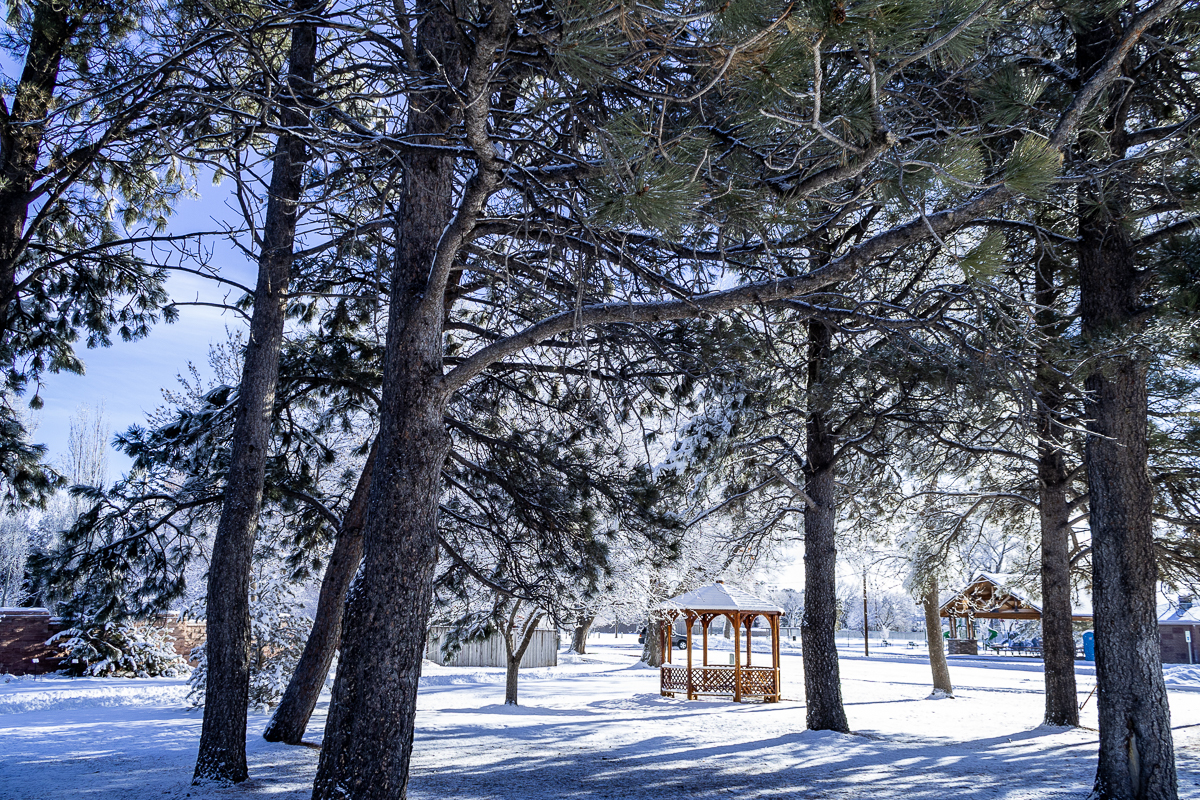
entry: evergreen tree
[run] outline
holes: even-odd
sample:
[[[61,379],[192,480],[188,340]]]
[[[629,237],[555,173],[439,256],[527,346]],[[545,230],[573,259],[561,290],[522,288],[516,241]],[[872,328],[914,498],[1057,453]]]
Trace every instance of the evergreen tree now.
[[[1079,183],[1077,243],[1082,334],[1091,356],[1085,383],[1088,430],[1085,463],[1088,477],[1099,696],[1100,754],[1095,790],[1099,798],[1175,798],[1177,789],[1168,706],[1157,645],[1156,572],[1152,519],[1154,500],[1147,467],[1149,446],[1147,373],[1155,351],[1153,311],[1161,296],[1155,284],[1161,272],[1154,243],[1177,231],[1195,229],[1188,211],[1172,220],[1172,208],[1194,208],[1195,153],[1187,143],[1196,117],[1189,63],[1195,39],[1194,8],[1155,25],[1152,38],[1114,62],[1111,43],[1127,39],[1145,26],[1144,15],[1133,16],[1116,8],[1086,8],[1072,18],[1075,73],[1081,78],[1111,69],[1127,82],[1121,91],[1109,91],[1107,102],[1092,111],[1092,123],[1079,134],[1073,169],[1084,179]],[[1174,320],[1159,317],[1168,328]]]
[[[160,143],[180,127],[177,101],[181,55],[195,46],[195,40],[172,31],[172,13],[160,3],[142,2],[13,3],[1,44],[19,66],[20,74],[7,83],[0,111],[0,359],[6,378],[0,398],[0,472],[9,502],[38,504],[56,484],[40,463],[44,451],[30,443],[15,407],[16,399],[48,371],[84,371],[74,348],[82,336],[88,347],[108,346],[114,333],[129,341],[144,336],[154,321],[175,316],[164,290],[166,271],[146,261],[145,246],[163,236],[166,217],[186,178]],[[30,404],[41,406],[36,391]]]
[[[278,118],[279,131],[272,156],[271,175],[258,253],[258,275],[241,379],[237,392],[233,435],[220,519],[214,537],[208,575],[206,665],[209,678],[205,690],[204,721],[195,772],[196,781],[244,781],[248,776],[245,751],[246,710],[250,684],[251,630],[249,595],[254,538],[261,509],[280,359],[300,210],[310,152],[305,133],[315,98],[318,45],[317,15],[324,4],[321,0],[295,0],[286,73],[279,78],[276,103],[267,112]]]
[[[439,481],[450,443],[443,422],[451,397],[485,372],[560,362],[562,353],[585,348],[615,329],[628,330],[819,291],[902,247],[949,234],[1053,174],[1080,121],[1080,107],[1067,109],[1044,144],[1029,138],[964,201],[948,192],[925,195],[924,205],[905,211],[813,272],[788,274],[806,244],[778,229],[738,224],[737,210],[771,220],[762,198],[782,186],[782,202],[797,202],[821,190],[847,190],[903,138],[870,112],[901,96],[884,90],[911,66],[918,70],[982,16],[987,7],[958,15],[931,42],[926,9],[909,20],[867,12],[846,32],[864,42],[888,32],[888,54],[838,45],[849,85],[859,86],[831,129],[822,104],[787,129],[804,131],[789,159],[800,171],[779,176],[768,171],[778,161],[736,156],[743,139],[708,123],[707,104],[769,54],[791,52],[797,64],[812,64],[813,42],[833,21],[828,8],[806,9],[795,30],[779,23],[791,11],[755,4],[747,16],[704,11],[683,29],[675,21],[698,10],[687,6],[668,14],[643,8],[617,19],[568,8],[560,12],[497,4],[457,18],[438,4],[418,4],[394,31],[375,30],[382,39],[415,44],[377,52],[409,86],[410,105],[397,141],[426,145],[403,154],[402,206],[391,276],[379,447],[368,503],[362,570],[350,592],[343,653],[313,797],[402,797],[406,781],[420,660],[436,564]],[[446,318],[447,308],[475,312],[473,327],[484,334],[459,362],[447,363],[443,334],[461,323]],[[1082,87],[1077,97],[1086,106],[1116,77],[1106,70]],[[747,263],[745,285],[721,289],[731,258]],[[931,103],[916,100],[906,107],[914,134]],[[743,95],[761,120],[763,91]],[[1165,16],[1176,6],[1166,1],[1151,13]],[[729,146],[705,145],[713,135]],[[381,727],[379,710],[391,709]]]

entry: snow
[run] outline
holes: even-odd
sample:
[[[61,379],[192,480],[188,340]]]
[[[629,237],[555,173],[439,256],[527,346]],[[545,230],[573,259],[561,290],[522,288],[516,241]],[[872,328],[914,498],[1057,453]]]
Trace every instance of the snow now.
[[[1169,606],[1164,609],[1160,609],[1158,620],[1160,624],[1200,625],[1200,606],[1192,606],[1182,609],[1177,606]]]
[[[736,705],[726,700],[689,701],[659,696],[656,671],[638,665],[636,636],[590,638],[587,655],[562,657],[558,667],[522,670],[519,707],[504,706],[504,669],[423,666],[410,799],[498,800],[736,798],[849,798],[933,800],[951,796],[1013,800],[1086,797],[1093,778],[1097,745],[1095,698],[1084,707],[1082,730],[1040,727],[1043,701],[1040,661],[998,657],[951,660],[956,698],[930,702],[930,670],[922,654],[895,652],[866,658],[844,650],[840,664],[851,735],[805,731],[801,658],[791,650],[782,659],[784,703]],[[266,743],[260,735],[268,717],[251,712],[248,749],[252,780],[235,787],[193,787],[189,784],[202,716],[184,705],[185,681],[45,678],[8,680],[0,678],[0,799],[17,800],[118,797],[122,800],[248,798],[308,800],[318,750]],[[1180,775],[1180,798],[1200,798],[1200,691],[1200,667],[1168,666],[1169,694]],[[307,738],[319,744],[328,695],[324,696]],[[1079,665],[1080,703],[1094,687],[1092,670]]]
[[[187,678],[150,678],[134,680],[123,678],[64,678],[56,676],[0,676],[0,715],[17,714],[47,710],[59,711],[137,705],[167,706],[182,704],[188,692]]]
[[[1200,665],[1164,665],[1164,679],[1169,687],[1189,687],[1200,691]]]
[[[783,609],[769,601],[758,598],[741,589],[716,582],[698,588],[667,600],[657,606],[661,610],[680,610],[687,609],[707,611],[749,611],[782,613]]]

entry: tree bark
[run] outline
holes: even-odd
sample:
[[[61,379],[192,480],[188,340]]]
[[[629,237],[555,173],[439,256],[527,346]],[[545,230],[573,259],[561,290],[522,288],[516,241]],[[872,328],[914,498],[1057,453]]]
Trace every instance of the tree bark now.
[[[1162,673],[1155,593],[1157,578],[1151,523],[1152,490],[1147,473],[1147,415],[1146,366],[1136,353],[1123,353],[1106,359],[1085,381],[1089,433],[1085,453],[1089,489],[1100,750],[1095,787],[1096,796],[1105,800],[1169,800],[1176,797],[1176,775],[1168,702]],[[1117,222],[1104,224],[1088,214],[1080,231],[1080,277],[1084,335],[1094,341],[1131,323],[1136,303],[1136,274],[1128,235]]]
[[[1086,342],[1102,353],[1085,380],[1085,412],[1088,422],[1085,463],[1088,480],[1093,572],[1097,694],[1100,747],[1094,793],[1099,800],[1172,800],[1178,796],[1169,708],[1162,672],[1155,597],[1157,578],[1151,522],[1152,492],[1147,469],[1147,397],[1145,357],[1120,339],[1138,332],[1140,276],[1136,267],[1132,242],[1124,225],[1125,205],[1119,177],[1102,177],[1080,186],[1078,254],[1082,332]],[[1076,68],[1084,76],[1097,67],[1122,29],[1116,16],[1081,26],[1077,35]],[[1126,154],[1122,119],[1111,122],[1106,144],[1114,160]],[[1089,132],[1080,136],[1084,148],[1093,143],[1085,136],[1102,135]]]
[[[275,150],[249,338],[245,353],[232,448],[221,513],[209,568],[206,608],[207,633],[206,650],[208,674],[203,722],[194,780],[242,782],[248,777],[245,744],[250,662],[249,587],[253,546],[261,505],[295,237],[298,204],[308,152],[302,137],[288,133],[279,136]],[[280,117],[286,129],[298,129],[307,122],[304,113],[295,105],[295,95],[311,91],[316,53],[316,27],[305,21],[292,29],[288,74],[291,93],[285,93]],[[313,5],[311,0],[297,0],[299,13]]]
[[[394,412],[383,415],[376,476],[372,481],[364,537],[363,565],[349,592],[340,658],[313,793],[316,799],[394,800],[405,796],[412,743],[417,691],[431,603],[431,590],[437,558],[436,519],[441,469],[450,444],[443,422],[444,408],[432,398],[421,396],[421,387],[434,384],[427,369],[434,352],[428,349],[407,363],[389,363],[390,372],[407,371],[406,379],[385,395],[385,405]]]
[[[341,655],[313,791],[313,800],[401,800],[406,795],[416,710],[416,697],[429,617],[438,550],[437,521],[441,471],[451,443],[443,422],[447,400],[441,384],[444,285],[431,285],[437,278],[431,264],[454,214],[455,162],[451,156],[419,150],[405,154],[396,235],[396,256],[391,281],[377,460],[369,492],[362,567],[348,596]],[[454,17],[443,4],[422,2],[416,40],[422,68],[430,75],[446,75],[455,83],[464,71],[464,50]],[[410,93],[407,129],[413,141],[438,142],[452,124],[459,100],[449,88]]]
[[[511,621],[505,633],[505,638],[507,654],[505,705],[518,705],[518,683],[520,664],[526,651],[530,645],[538,624],[543,615],[541,612],[535,612],[526,621],[521,629],[521,638],[519,642],[514,641],[515,618]]]
[[[1085,452],[1089,489],[1100,750],[1095,789],[1097,797],[1107,800],[1170,800],[1176,797],[1176,775],[1169,710],[1162,671],[1155,593],[1157,582],[1150,514],[1152,499],[1147,470],[1147,402],[1145,365],[1134,355],[1121,355],[1110,360],[1086,379],[1089,436]],[[1132,258],[1118,258],[1129,239],[1118,225],[1107,230],[1082,233],[1081,278],[1085,333],[1098,333],[1099,324],[1121,303],[1119,295],[1133,283]],[[1093,235],[1100,247],[1090,247]]]
[[[14,97],[11,111],[5,111],[0,104],[0,175],[3,179],[0,189],[0,338],[0,348],[6,362],[13,356],[8,352],[18,296],[17,267],[26,248],[25,235],[32,187],[37,176],[40,151],[45,134],[44,120],[58,86],[57,80],[63,54],[70,42],[73,31],[68,19],[69,3],[39,2],[34,5],[29,47]]]
[[[368,492],[377,451],[377,440],[372,445],[341,527],[324,575],[312,628],[299,661],[280,702],[263,734],[266,741],[300,744],[330,669],[333,657],[340,643],[347,592],[361,562],[363,549],[363,532]]]
[[[1044,724],[1054,726],[1079,726],[1079,713],[1074,665],[1075,651],[1072,620],[1069,532],[1070,510],[1067,500],[1069,481],[1063,442],[1065,429],[1061,422],[1063,402],[1061,382],[1050,360],[1049,347],[1041,347],[1038,356],[1038,399],[1037,420],[1039,509],[1041,541],[1042,624],[1045,693]],[[1056,283],[1056,263],[1052,254],[1042,251],[1035,266],[1036,322],[1044,340],[1053,343],[1060,332],[1061,324],[1055,309],[1059,293]]]
[[[1067,477],[1062,451],[1052,439],[1039,430],[1039,508],[1041,535],[1042,626],[1045,692],[1044,724],[1055,726],[1079,726],[1079,711],[1074,667],[1075,649],[1072,622],[1069,540],[1068,534],[1069,510],[1066,497]]]
[[[666,623],[651,617],[647,622],[643,652],[641,660],[649,666],[657,668],[662,665],[665,657],[662,648],[661,634],[662,628]]]
[[[850,731],[841,696],[839,664],[836,646],[836,493],[834,455],[834,441],[824,408],[821,389],[832,353],[832,330],[822,322],[810,322],[808,332],[808,393],[806,459],[807,467],[805,490],[812,503],[806,502],[804,517],[805,604],[801,627],[802,650],[804,665],[807,728],[814,730]]]
[[[928,649],[934,692],[941,692],[948,696],[953,696],[953,690],[946,651],[941,634],[941,625],[938,581],[935,577],[930,583],[923,597],[923,606],[928,643]]]
[[[580,655],[586,654],[586,648],[587,638],[591,628],[596,618],[595,614],[584,616],[577,624],[574,630],[571,651]]]

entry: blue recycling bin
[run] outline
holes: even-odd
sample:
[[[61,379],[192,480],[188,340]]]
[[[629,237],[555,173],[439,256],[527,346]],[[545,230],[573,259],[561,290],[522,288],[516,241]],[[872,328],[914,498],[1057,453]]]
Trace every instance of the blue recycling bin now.
[[[1084,659],[1090,661],[1095,661],[1094,631],[1085,631],[1082,635]]]

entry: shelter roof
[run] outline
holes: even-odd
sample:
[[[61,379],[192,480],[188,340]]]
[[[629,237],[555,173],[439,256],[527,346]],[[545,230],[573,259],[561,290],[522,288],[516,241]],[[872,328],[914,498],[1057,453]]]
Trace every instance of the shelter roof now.
[[[969,616],[988,619],[1041,619],[1041,605],[1018,587],[1014,586],[1009,575],[1001,573],[979,572],[965,588],[957,592],[941,606],[940,617],[960,617]],[[1074,620],[1087,620],[1093,618],[1090,609],[1076,608],[1071,611]]]
[[[783,609],[774,603],[754,596],[745,591],[718,581],[666,600],[657,607],[663,610],[730,611],[741,611],[767,613],[782,613]]]

